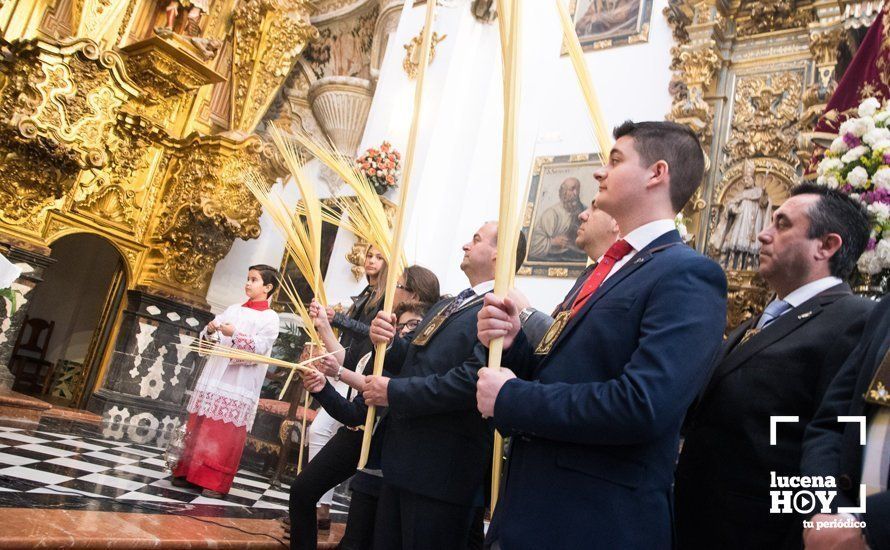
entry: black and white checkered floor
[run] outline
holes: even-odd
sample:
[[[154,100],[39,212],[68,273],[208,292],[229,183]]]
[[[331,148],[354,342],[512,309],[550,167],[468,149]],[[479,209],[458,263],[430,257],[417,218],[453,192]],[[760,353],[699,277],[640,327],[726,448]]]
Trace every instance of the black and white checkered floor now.
[[[204,498],[197,489],[173,487],[164,465],[162,449],[128,442],[99,439],[85,434],[59,433],[41,428],[35,431],[0,425],[0,506],[13,504],[9,502],[11,496],[20,506],[23,497],[41,500],[38,495],[61,495],[99,502],[111,500],[115,502],[202,505],[223,507],[224,515],[238,515],[237,508],[286,514],[289,487],[285,485],[273,489],[266,477],[240,469],[230,492],[224,500]],[[158,506],[173,511],[177,506]]]

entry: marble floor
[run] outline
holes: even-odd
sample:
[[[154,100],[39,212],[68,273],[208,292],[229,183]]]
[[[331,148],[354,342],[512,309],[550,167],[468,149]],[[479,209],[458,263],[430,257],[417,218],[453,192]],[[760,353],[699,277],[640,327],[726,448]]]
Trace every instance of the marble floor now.
[[[197,489],[173,487],[164,465],[162,449],[130,442],[104,439],[96,428],[77,424],[43,420],[37,427],[27,428],[0,420],[0,516],[0,548],[29,547],[121,547],[132,548],[149,547],[192,548],[206,546],[242,548],[281,548],[284,544],[278,522],[287,514],[288,485],[272,487],[267,477],[245,470],[239,470],[230,494],[220,500],[203,497]]]

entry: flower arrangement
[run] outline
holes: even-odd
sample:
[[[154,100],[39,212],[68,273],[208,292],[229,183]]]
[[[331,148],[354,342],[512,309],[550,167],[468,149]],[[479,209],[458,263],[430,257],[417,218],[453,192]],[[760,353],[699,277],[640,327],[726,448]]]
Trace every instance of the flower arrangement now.
[[[692,241],[692,236],[689,232],[687,226],[687,221],[682,213],[678,213],[674,219],[674,223],[676,228],[680,235],[684,243],[688,244]]]
[[[379,148],[370,148],[356,159],[357,168],[373,185],[378,194],[383,194],[389,189],[397,187],[399,178],[401,174],[401,154],[385,140]]]
[[[868,246],[856,265],[862,274],[874,275],[890,268],[890,102],[883,105],[875,98],[868,98],[858,106],[858,117],[848,119],[840,126],[838,136],[831,144],[817,168],[817,183],[841,190],[865,205],[871,217],[872,225]]]

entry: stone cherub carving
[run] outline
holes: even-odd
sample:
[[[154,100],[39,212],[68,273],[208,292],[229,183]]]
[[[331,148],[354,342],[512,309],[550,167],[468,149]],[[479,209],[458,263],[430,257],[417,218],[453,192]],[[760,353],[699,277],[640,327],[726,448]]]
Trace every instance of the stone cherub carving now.
[[[755,163],[749,159],[744,161],[741,190],[728,199],[720,216],[719,222],[710,240],[710,245],[724,268],[736,270],[756,270],[759,264],[758,258],[760,246],[757,236],[769,222],[773,206],[761,180],[759,185],[755,178]]]

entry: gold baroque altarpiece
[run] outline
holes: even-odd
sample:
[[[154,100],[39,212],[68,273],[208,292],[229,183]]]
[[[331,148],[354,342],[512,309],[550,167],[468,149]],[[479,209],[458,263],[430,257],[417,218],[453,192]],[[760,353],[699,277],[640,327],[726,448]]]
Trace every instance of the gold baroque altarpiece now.
[[[671,109],[668,118],[691,128],[702,140],[709,167],[702,187],[684,209],[696,247],[722,263],[729,280],[729,326],[735,326],[764,306],[769,297],[764,283],[756,276],[757,256],[753,253],[757,232],[773,210],[784,201],[793,185],[800,182],[814,151],[813,127],[840,79],[842,71],[878,10],[871,3],[842,0],[702,0],[670,0],[664,11],[672,30],[676,44],[672,51]]]
[[[148,0],[10,1],[0,4],[0,234],[17,245],[43,252],[59,237],[78,232],[98,234],[114,244],[125,260],[128,285],[205,308],[205,295],[214,268],[236,238],[247,239],[258,237],[260,206],[240,182],[246,170],[260,171],[271,183],[277,175],[267,146],[254,132],[305,45],[318,34],[309,19],[309,2],[300,0],[215,0],[200,26],[185,34],[157,32],[163,20],[166,1]],[[214,123],[209,110],[214,98],[225,121]]]

